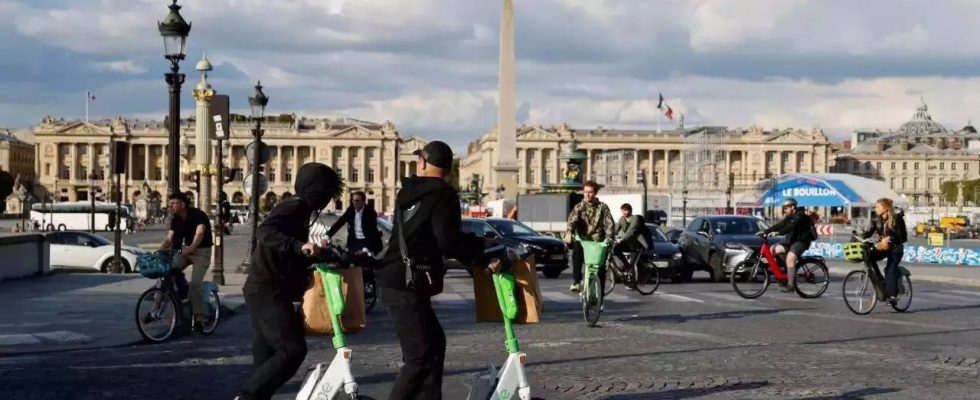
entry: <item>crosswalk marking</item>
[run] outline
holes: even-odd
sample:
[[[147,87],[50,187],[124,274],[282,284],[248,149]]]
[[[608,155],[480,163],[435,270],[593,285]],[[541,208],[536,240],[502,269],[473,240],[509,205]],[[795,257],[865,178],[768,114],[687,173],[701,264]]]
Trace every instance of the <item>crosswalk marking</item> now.
[[[913,301],[915,301],[915,297],[920,296],[932,297],[953,300],[963,301],[975,303],[979,300],[964,297],[961,295],[948,294],[936,292],[923,292],[917,293],[913,292]]]
[[[633,298],[627,296],[620,293],[613,292],[606,296],[605,295],[605,300],[609,300],[618,303],[639,303],[641,300]]]
[[[442,302],[460,302],[465,301],[462,295],[455,293],[445,293],[445,292],[434,298],[434,300]]]
[[[713,302],[708,304],[742,308],[744,309],[765,310],[772,309],[768,307],[762,307],[751,304],[755,301],[749,299],[745,299],[735,294],[731,293],[707,292],[702,292],[700,295],[722,300],[724,303]]]
[[[696,298],[681,295],[662,292],[658,291],[652,295],[657,299],[662,299],[667,301],[680,302],[685,302],[704,303],[704,301]]]
[[[556,302],[573,302],[577,303],[581,301],[580,300],[578,295],[573,295],[568,293],[556,291],[543,291],[542,295],[546,300]]]
[[[959,290],[948,290],[944,292],[948,292],[960,294],[971,296],[976,296],[980,297],[980,291]]]

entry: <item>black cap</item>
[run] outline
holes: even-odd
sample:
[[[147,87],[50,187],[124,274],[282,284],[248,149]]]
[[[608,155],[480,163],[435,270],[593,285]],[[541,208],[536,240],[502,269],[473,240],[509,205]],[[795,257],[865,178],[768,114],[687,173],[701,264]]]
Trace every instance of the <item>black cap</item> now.
[[[425,145],[423,149],[415,151],[413,154],[420,156],[428,163],[436,167],[446,170],[452,169],[453,153],[450,147],[445,143],[441,141],[432,141]]]

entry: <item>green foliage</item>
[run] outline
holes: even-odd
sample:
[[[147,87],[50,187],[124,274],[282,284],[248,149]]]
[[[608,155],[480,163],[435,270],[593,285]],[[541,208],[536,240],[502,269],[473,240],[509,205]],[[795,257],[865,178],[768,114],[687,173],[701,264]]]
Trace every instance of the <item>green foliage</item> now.
[[[963,181],[963,197],[965,202],[971,202],[976,203],[977,199],[977,191],[980,186],[980,179],[975,180],[961,181],[950,181],[944,182],[941,188],[941,196],[945,201],[955,203],[959,201],[959,183]]]
[[[459,169],[460,159],[456,157],[453,161],[452,166],[450,173],[446,177],[447,182],[454,188],[456,188],[458,191],[466,189],[460,187],[459,176]]]

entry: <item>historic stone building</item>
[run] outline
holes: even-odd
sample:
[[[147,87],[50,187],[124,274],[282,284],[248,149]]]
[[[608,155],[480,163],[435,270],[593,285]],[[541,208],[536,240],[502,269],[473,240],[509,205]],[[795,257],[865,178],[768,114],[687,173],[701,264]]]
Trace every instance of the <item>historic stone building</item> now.
[[[830,158],[830,142],[821,130],[777,129],[767,130],[757,127],[745,129],[730,129],[723,127],[704,127],[658,131],[653,130],[575,129],[565,124],[551,127],[525,126],[518,129],[517,138],[520,193],[532,193],[542,190],[542,185],[559,182],[566,172],[559,160],[560,154],[569,150],[572,144],[580,151],[586,153],[585,178],[595,180],[609,188],[604,191],[637,192],[643,190],[638,178],[640,170],[646,175],[649,194],[676,194],[686,190],[693,197],[695,192],[715,203],[731,185],[733,190],[750,187],[763,179],[785,173],[828,172]],[[487,193],[494,193],[498,186],[493,168],[496,158],[496,133],[494,127],[468,146],[467,154],[460,163],[460,180],[465,181],[475,173],[482,177],[482,190]]]
[[[884,181],[892,189],[903,196],[914,205],[934,205],[940,202],[941,185],[948,181],[975,179],[980,175],[980,135],[974,127],[969,124],[957,131],[951,131],[932,119],[927,106],[924,102],[916,111],[912,118],[893,131],[857,131],[852,134],[851,149],[836,153],[835,172],[849,173]]]
[[[269,189],[263,196],[277,198],[292,195],[295,175],[302,164],[315,161],[324,163],[337,169],[347,181],[349,191],[362,189],[379,212],[390,211],[393,206],[398,174],[406,176],[412,172],[411,165],[417,158],[410,153],[424,145],[424,141],[416,137],[401,138],[392,122],[378,123],[347,119],[310,119],[293,116],[283,123],[279,117],[263,123],[264,134],[263,141],[270,147],[272,158],[265,166],[264,173],[269,180]],[[125,201],[132,201],[135,191],[166,194],[167,186],[167,161],[168,133],[163,123],[158,121],[127,120],[120,118],[97,121],[68,121],[46,117],[34,128],[36,168],[41,183],[60,201],[86,200],[93,191],[98,199],[108,199],[110,141],[123,141],[129,149],[126,163],[128,172],[121,182]],[[226,168],[239,169],[232,182],[224,185],[224,191],[233,202],[244,202],[243,176],[250,173],[245,153],[246,146],[252,139],[253,122],[232,122],[231,137],[224,150]],[[194,169],[195,123],[186,119],[181,126],[181,190],[190,191]],[[90,187],[88,176],[94,172],[97,178],[94,187]],[[347,205],[345,197],[332,208],[341,209]]]
[[[0,129],[0,170],[7,171],[15,178],[20,177],[21,181],[29,182],[33,181],[35,175],[34,160],[35,155],[33,145],[22,140],[15,136],[12,130],[6,129]]]

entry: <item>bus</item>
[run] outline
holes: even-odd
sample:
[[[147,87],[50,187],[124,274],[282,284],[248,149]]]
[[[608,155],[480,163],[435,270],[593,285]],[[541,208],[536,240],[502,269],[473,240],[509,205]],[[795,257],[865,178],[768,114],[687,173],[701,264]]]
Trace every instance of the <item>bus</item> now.
[[[91,202],[79,201],[81,202],[68,202],[33,204],[30,215],[31,223],[36,223],[45,231],[87,230],[106,231],[114,230],[109,220],[116,214],[116,205],[112,203],[95,203],[94,208]],[[120,224],[120,229],[126,231],[130,229],[130,225],[134,223],[132,219],[132,208],[128,205],[120,205],[122,218],[115,218]],[[94,214],[95,228],[91,227],[93,213]]]

